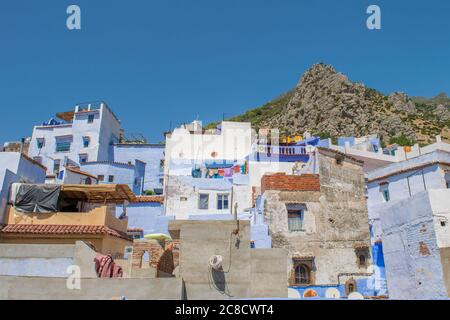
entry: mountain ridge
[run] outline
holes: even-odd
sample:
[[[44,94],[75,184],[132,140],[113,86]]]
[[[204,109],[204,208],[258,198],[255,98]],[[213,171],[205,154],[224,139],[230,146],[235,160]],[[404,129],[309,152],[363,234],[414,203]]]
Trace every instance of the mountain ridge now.
[[[319,63],[314,65],[304,73],[295,87],[276,98],[259,107],[251,109],[241,115],[229,118],[228,121],[251,122],[256,129],[265,128],[278,128],[281,134],[288,135],[296,134],[306,131],[322,137],[355,136],[360,136],[377,133],[385,144],[397,143],[401,145],[411,145],[417,142],[422,145],[432,143],[436,135],[441,134],[444,140],[450,141],[450,100],[444,92],[433,98],[411,97],[402,92],[395,92],[389,95],[385,95],[360,83],[353,82],[345,75],[335,70],[333,66]],[[217,123],[212,123],[208,127],[213,127]]]

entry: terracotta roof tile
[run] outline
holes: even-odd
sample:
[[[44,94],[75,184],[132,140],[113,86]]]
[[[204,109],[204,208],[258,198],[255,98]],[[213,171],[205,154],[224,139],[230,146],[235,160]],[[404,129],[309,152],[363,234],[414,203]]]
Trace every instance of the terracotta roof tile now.
[[[136,196],[136,201],[134,202],[140,203],[138,202],[155,203],[159,203],[163,204],[164,202],[164,196]]]
[[[108,235],[128,240],[132,240],[129,236],[124,233],[114,229],[104,226],[97,226],[75,225],[42,225],[20,224],[10,224],[5,226],[1,231],[0,229],[0,234],[23,234],[46,235]]]

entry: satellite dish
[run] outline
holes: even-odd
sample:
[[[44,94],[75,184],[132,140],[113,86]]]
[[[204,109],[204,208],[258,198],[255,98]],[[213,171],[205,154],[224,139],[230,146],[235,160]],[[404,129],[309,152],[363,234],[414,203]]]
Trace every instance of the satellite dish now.
[[[209,266],[213,269],[217,271],[219,271],[222,267],[222,265],[223,257],[219,255],[214,255],[210,257],[209,262]]]
[[[349,300],[362,300],[364,299],[363,295],[358,292],[353,292],[349,294],[348,297]]]
[[[301,295],[300,295],[299,291],[296,290],[291,288],[288,288],[288,298],[293,299],[301,299]]]
[[[338,289],[336,288],[328,288],[325,293],[325,297],[328,299],[337,299],[341,298],[341,295]]]

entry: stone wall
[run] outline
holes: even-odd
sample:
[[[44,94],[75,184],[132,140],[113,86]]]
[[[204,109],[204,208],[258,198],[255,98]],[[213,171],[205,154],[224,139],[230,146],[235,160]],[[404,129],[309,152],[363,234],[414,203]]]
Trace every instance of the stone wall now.
[[[321,285],[338,285],[346,279],[365,277],[369,275],[369,266],[371,262],[368,217],[365,193],[365,185],[362,164],[347,157],[338,162],[335,152],[320,150],[318,155],[319,163],[319,180],[312,175],[307,175],[304,179],[297,177],[289,179],[292,183],[287,186],[281,182],[271,184],[272,190],[265,190],[264,219],[269,226],[273,247],[286,248],[289,252],[287,269],[290,285],[296,285],[294,277],[294,269],[297,264],[304,264],[310,269],[310,284]],[[303,205],[304,211],[302,231],[290,231],[288,227],[288,217],[287,204]],[[270,179],[280,179],[286,181],[286,177],[273,175]],[[360,264],[359,255],[364,255],[366,263]],[[320,188],[313,182],[320,180]]]

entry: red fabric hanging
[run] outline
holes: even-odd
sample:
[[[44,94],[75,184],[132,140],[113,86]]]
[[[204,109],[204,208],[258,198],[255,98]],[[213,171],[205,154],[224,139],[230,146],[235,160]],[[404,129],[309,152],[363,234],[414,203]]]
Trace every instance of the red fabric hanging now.
[[[94,259],[95,263],[95,267],[98,277],[103,278],[120,278],[123,276],[123,272],[122,268],[118,265],[114,263],[113,258],[109,255],[104,255],[98,254]]]

